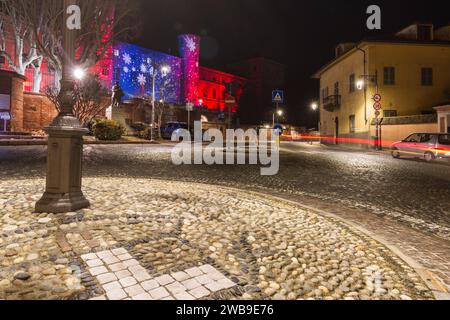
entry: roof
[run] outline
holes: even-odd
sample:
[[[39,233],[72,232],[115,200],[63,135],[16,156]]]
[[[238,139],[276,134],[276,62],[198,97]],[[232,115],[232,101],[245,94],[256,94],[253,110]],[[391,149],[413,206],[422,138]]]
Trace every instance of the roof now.
[[[246,81],[249,80],[245,78],[237,75],[225,72],[211,68],[200,66],[200,70],[203,71],[201,70],[208,72],[220,75],[226,77],[234,78],[238,79],[242,81]]]
[[[444,46],[450,46],[450,41],[440,40],[433,40],[425,41],[403,38],[393,35],[386,36],[371,36],[366,37],[362,40],[356,43],[354,48],[335,58],[320,69],[311,77],[315,79],[320,79],[322,73],[346,58],[361,48],[371,44],[391,44],[406,45],[410,44],[415,45]]]

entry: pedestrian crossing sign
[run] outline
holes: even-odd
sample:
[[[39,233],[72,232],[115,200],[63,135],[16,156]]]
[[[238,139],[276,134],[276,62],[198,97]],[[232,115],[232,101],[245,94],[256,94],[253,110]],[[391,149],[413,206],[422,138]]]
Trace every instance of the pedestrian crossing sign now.
[[[272,101],[275,103],[280,103],[280,104],[284,103],[284,91],[280,90],[274,90],[272,94]]]

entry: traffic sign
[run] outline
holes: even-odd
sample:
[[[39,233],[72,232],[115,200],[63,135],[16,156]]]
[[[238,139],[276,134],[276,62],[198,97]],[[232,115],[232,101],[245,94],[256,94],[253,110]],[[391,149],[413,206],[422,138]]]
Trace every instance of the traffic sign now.
[[[374,102],[373,108],[377,111],[378,111],[382,110],[382,106],[381,103],[377,102],[375,104]]]
[[[186,109],[188,112],[192,112],[194,108],[194,104],[192,103],[187,103],[186,108]]]
[[[236,98],[232,96],[228,96],[225,100],[225,103],[228,104],[236,104]]]
[[[283,126],[279,124],[276,124],[274,127],[274,129],[275,135],[280,136],[282,135],[283,131]]]
[[[284,91],[280,90],[274,90],[272,93],[272,101],[275,103],[283,104],[284,102]]]
[[[382,96],[381,95],[377,93],[377,94],[374,95],[373,99],[375,102],[380,103],[382,99]]]

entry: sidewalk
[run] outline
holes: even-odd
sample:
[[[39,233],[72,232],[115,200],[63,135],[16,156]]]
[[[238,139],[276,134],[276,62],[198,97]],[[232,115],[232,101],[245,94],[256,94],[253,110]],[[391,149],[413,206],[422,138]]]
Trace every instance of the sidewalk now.
[[[104,141],[96,140],[91,137],[84,138],[84,145],[128,145],[157,145],[161,143],[157,141],[153,142],[146,140],[140,139],[133,137],[127,137],[117,141]],[[3,146],[46,146],[49,142],[45,139],[20,139],[16,140],[10,139],[12,140],[0,140],[0,147]]]

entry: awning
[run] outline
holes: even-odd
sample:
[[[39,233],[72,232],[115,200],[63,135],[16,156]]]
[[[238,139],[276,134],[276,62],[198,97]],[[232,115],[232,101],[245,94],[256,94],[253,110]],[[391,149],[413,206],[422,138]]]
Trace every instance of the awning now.
[[[10,112],[0,112],[0,120],[11,120],[11,116]]]

